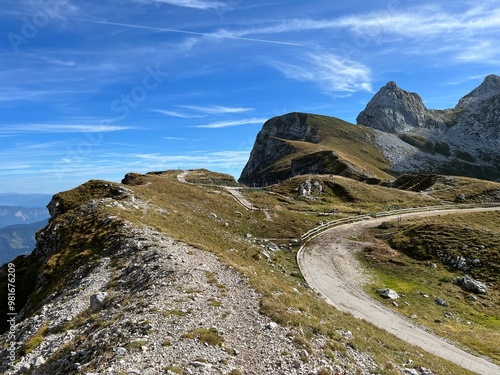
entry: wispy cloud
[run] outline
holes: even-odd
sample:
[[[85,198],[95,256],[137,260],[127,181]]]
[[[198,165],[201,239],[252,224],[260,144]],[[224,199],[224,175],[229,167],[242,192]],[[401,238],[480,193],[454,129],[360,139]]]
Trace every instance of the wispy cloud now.
[[[189,168],[202,166],[216,169],[238,167],[243,167],[247,161],[251,150],[247,150],[237,151],[230,150],[226,151],[193,151],[180,155],[144,154],[127,155],[128,158],[136,161],[137,167],[144,167],[150,169],[168,169],[179,165],[183,168]]]
[[[198,9],[204,10],[211,9],[218,9],[228,6],[224,3],[219,1],[199,0],[135,0],[142,3],[150,3],[167,4],[182,7]]]
[[[279,61],[271,61],[270,64],[275,68],[282,72],[286,77],[301,81],[308,81],[319,85],[323,91],[328,93],[339,92],[347,92],[368,91],[372,91],[371,78],[371,72],[370,68],[360,63],[346,59],[331,53],[307,53],[298,63],[294,63]]]
[[[354,49],[362,49],[371,45],[380,45],[386,43],[398,42],[398,53],[408,55],[435,53],[436,49],[441,50],[446,46],[446,51],[454,61],[472,61],[478,45],[489,43],[495,47],[498,43],[492,36],[500,33],[500,7],[490,2],[487,7],[480,4],[474,4],[465,9],[461,8],[455,11],[452,7],[437,5],[418,5],[407,8],[388,9],[329,19],[298,18],[278,20],[278,21],[248,28],[218,30],[216,34],[230,38],[242,38],[277,35],[302,32],[300,40],[303,46],[311,44],[303,41],[308,39],[307,32],[316,32],[310,35],[314,38],[313,44],[317,44],[317,31],[333,32],[344,31],[352,33],[353,37],[343,43]],[[497,63],[500,51],[497,47],[487,53],[481,48],[477,61],[482,61],[482,57],[487,58],[486,62]]]
[[[39,133],[96,133],[113,132],[133,129],[133,127],[126,126],[106,125],[78,124],[50,124],[35,123],[31,124],[5,125],[0,128],[0,134],[16,134]]]
[[[257,124],[262,124],[269,119],[265,118],[252,118],[250,119],[245,119],[230,121],[213,122],[213,123],[202,125],[198,125],[194,127],[201,128],[205,128],[216,129],[230,127],[246,125]]]
[[[150,111],[154,112],[173,117],[188,119],[198,118],[202,118],[206,116],[203,115],[196,115],[188,114],[176,111],[163,110],[159,109],[153,109]]]
[[[213,106],[208,106],[186,105],[180,105],[177,107],[181,108],[195,111],[200,112],[206,114],[214,115],[227,114],[233,114],[247,112],[255,110],[253,108],[239,107],[217,106],[219,105]]]

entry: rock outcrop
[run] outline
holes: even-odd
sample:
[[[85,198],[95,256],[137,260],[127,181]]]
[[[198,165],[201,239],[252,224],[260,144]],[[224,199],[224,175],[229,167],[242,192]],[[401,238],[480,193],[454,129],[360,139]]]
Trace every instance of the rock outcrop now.
[[[391,169],[397,172],[406,172],[411,173],[424,171],[445,174],[461,175],[483,179],[496,180],[500,178],[498,166],[500,162],[500,76],[488,75],[481,85],[462,98],[454,108],[442,110],[427,109],[418,94],[408,92],[398,87],[394,82],[390,82],[377,93],[357,118],[358,123],[385,132],[378,137],[378,145],[391,162]],[[403,143],[395,141],[385,133],[396,135]]]
[[[422,99],[418,94],[409,92],[402,90],[393,80],[384,86],[370,101],[366,107],[366,109],[359,114],[356,120],[358,124],[365,124],[371,127],[385,132],[394,133],[413,130],[425,126],[428,111]]]
[[[371,129],[365,128],[361,132],[357,132],[356,126],[335,118],[324,116],[302,113],[291,113],[282,116],[278,116],[268,120],[258,134],[249,159],[242,172],[239,182],[249,185],[264,186],[282,181],[295,176],[307,174],[333,174],[363,180],[375,177],[372,172],[363,168],[367,163],[361,162],[357,164],[350,158],[345,155],[346,151],[351,156],[362,152],[367,153],[363,146],[375,140]],[[353,147],[342,145],[343,150],[337,148],[335,142],[329,140],[337,138],[336,134],[348,135]],[[371,159],[381,158],[383,155],[370,155]],[[375,154],[379,152],[371,144]],[[360,150],[355,150],[358,145]]]
[[[480,86],[462,98],[454,108],[439,110],[428,109],[418,94],[405,91],[392,81],[386,84],[370,101],[357,118],[357,123],[364,126],[350,127],[344,124],[341,132],[336,128],[341,120],[322,116],[300,113],[293,113],[273,118],[265,123],[257,138],[248,162],[243,170],[239,181],[248,185],[264,185],[278,182],[287,178],[305,174],[334,174],[366,181],[372,177],[389,179],[403,173],[431,173],[445,175],[457,175],[489,180],[500,180],[500,81],[500,76],[488,75]],[[363,151],[364,155],[352,156]]]
[[[287,170],[268,170],[266,176],[261,171],[272,165],[280,160],[283,156],[294,152],[294,147],[284,140],[318,143],[319,139],[316,131],[307,124],[307,115],[302,113],[291,113],[286,115],[272,118],[265,123],[262,129],[258,134],[248,162],[243,170],[239,181],[244,183],[251,184],[264,185],[267,183],[273,183],[290,177],[290,172]]]

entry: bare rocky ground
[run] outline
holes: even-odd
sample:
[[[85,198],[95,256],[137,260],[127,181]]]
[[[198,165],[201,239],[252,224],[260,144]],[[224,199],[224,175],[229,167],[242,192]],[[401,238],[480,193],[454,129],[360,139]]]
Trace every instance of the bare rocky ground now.
[[[16,328],[17,343],[25,344],[38,335],[42,340],[29,354],[19,355],[14,364],[9,363],[5,351],[0,352],[0,372],[7,374],[177,374],[371,374],[381,371],[370,356],[340,342],[346,349],[334,353],[334,358],[327,357],[322,349],[327,339],[319,335],[309,338],[310,348],[305,347],[295,338],[303,336],[300,328],[281,327],[258,312],[260,295],[249,286],[246,278],[234,269],[222,263],[212,254],[175,241],[147,227],[138,227],[128,222],[122,222],[123,236],[113,235],[120,240],[111,252],[103,248],[103,256],[96,260],[90,273],[83,268],[77,270],[70,283],[59,292],[50,296],[41,311],[19,323]],[[86,210],[98,210],[101,205],[117,205],[116,201],[108,198],[87,206]],[[103,291],[102,305],[90,306],[90,296]],[[140,209],[140,202],[136,201],[124,209]],[[349,332],[339,332],[343,335],[353,335]],[[110,216],[106,221],[119,219]]]

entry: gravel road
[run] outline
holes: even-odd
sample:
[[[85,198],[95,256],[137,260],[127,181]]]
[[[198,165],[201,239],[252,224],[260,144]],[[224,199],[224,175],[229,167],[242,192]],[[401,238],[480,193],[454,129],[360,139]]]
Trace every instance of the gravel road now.
[[[395,313],[367,295],[362,289],[362,285],[367,282],[369,277],[361,268],[355,257],[355,253],[363,249],[364,244],[349,240],[351,236],[368,228],[378,226],[384,221],[412,218],[472,212],[500,210],[500,207],[488,208],[433,211],[390,216],[359,222],[341,225],[327,230],[314,237],[301,248],[297,256],[300,269],[309,285],[335,307],[373,324],[393,334],[399,338],[426,351],[455,363],[467,369],[483,375],[500,375],[500,367],[482,358],[475,356],[460,349],[438,337],[431,334],[413,324],[402,316]]]

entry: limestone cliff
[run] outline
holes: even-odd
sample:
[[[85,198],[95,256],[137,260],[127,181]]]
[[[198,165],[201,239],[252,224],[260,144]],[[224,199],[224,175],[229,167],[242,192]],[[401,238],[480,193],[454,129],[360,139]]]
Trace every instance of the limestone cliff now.
[[[381,88],[356,119],[358,123],[395,135],[408,145],[393,143],[387,135],[379,135],[379,146],[391,161],[391,169],[400,172],[432,172],[444,174],[454,174],[493,180],[500,179],[500,171],[497,167],[500,163],[500,76],[488,75],[482,84],[461,99],[454,108],[442,110],[427,109],[418,95],[404,91],[392,82]]]
[[[432,173],[464,176],[490,180],[500,180],[500,76],[488,75],[480,86],[462,98],[454,108],[440,110],[428,109],[419,95],[405,91],[394,82],[389,82],[377,92],[357,118],[358,126],[353,126],[334,118],[309,114],[293,113],[274,118],[266,122],[258,135],[248,162],[241,175],[240,182],[250,185],[263,185],[276,182],[300,174],[336,174],[363,180],[374,178],[389,179],[402,173]]]
[[[405,91],[398,87],[394,80],[384,85],[380,90],[369,102],[365,110],[360,113],[357,118],[357,123],[362,124],[366,124],[373,128],[386,132],[393,133],[414,130],[415,128],[424,127],[426,123],[426,119],[427,109],[422,99],[418,94]]]
[[[372,129],[353,125],[339,119],[330,117],[303,113],[291,113],[270,119],[264,125],[257,137],[248,162],[243,170],[239,181],[248,185],[261,186],[278,182],[294,176],[306,174],[334,174],[361,180],[373,178],[385,178],[390,177],[383,171],[386,167],[385,160],[381,153],[375,146],[375,133]]]

